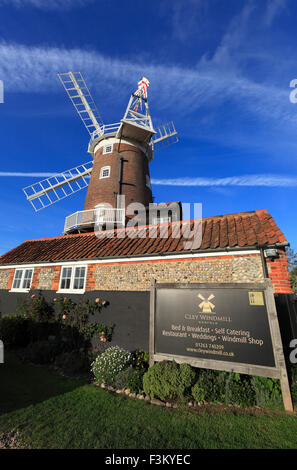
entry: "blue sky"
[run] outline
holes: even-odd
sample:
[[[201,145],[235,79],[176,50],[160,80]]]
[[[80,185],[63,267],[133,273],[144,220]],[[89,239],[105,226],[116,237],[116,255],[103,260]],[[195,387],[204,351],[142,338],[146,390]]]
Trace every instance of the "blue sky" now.
[[[63,233],[64,217],[83,208],[84,190],[36,214],[25,198],[21,188],[42,179],[31,176],[15,176],[16,171],[23,174],[60,172],[90,160],[87,150],[88,135],[58,80],[57,72],[82,71],[105,123],[117,122],[122,118],[131,92],[135,90],[137,82],[144,74],[150,79],[149,104],[155,126],[173,119],[179,134],[179,143],[156,153],[150,168],[156,202],[170,201],[199,202],[203,204],[203,216],[208,216],[267,208],[293,247],[297,248],[295,203],[297,194],[297,105],[290,102],[290,81],[297,78],[296,55],[296,30],[297,2],[292,0],[154,0],[150,2],[101,0],[0,0],[0,79],[4,84],[4,103],[0,104],[0,134],[1,148],[0,195],[2,219],[0,238],[0,254],[4,253],[26,239],[52,236]]]

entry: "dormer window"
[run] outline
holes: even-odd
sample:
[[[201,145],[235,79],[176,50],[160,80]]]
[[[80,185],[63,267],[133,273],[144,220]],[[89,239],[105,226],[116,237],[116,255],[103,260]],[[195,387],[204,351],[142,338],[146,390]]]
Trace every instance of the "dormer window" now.
[[[112,144],[108,144],[104,146],[103,149],[103,154],[105,154],[112,153],[113,149],[113,145]]]
[[[110,166],[105,166],[107,167],[102,167],[100,171],[100,179],[108,178],[110,175]]]

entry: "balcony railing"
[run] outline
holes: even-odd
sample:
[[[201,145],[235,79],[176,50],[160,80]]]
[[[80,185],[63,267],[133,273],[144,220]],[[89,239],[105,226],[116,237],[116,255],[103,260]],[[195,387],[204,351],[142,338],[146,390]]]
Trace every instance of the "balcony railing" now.
[[[125,226],[125,209],[111,208],[98,208],[96,209],[83,211],[79,211],[70,215],[66,217],[65,222],[64,229],[64,233],[78,229],[85,229],[88,227],[104,225],[109,224],[113,224],[117,226]]]
[[[89,152],[91,148],[94,141],[104,135],[113,134],[117,133],[121,124],[120,121],[119,123],[115,123],[101,126],[100,129],[100,131],[97,130],[92,133],[91,138],[89,142],[88,150]]]

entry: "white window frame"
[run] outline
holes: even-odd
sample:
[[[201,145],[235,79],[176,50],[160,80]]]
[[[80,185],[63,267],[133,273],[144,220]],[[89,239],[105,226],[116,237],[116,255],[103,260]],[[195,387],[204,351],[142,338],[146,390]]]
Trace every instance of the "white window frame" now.
[[[103,179],[108,178],[110,177],[111,167],[109,166],[104,166],[106,167],[102,167],[100,170],[100,178],[98,179]],[[103,176],[103,174],[104,170],[108,170],[108,176]]]
[[[108,154],[113,152],[113,144],[106,144],[105,146],[104,144],[103,150],[103,154]]]
[[[81,294],[85,293],[87,274],[88,266],[86,265],[74,265],[68,266],[70,265],[64,266],[62,265],[61,269],[59,285],[59,289],[58,289],[57,293],[66,293]],[[85,268],[85,274],[84,279],[83,288],[79,289],[74,288],[75,272],[77,268]],[[69,288],[62,288],[61,286],[63,278],[62,276],[63,270],[64,269],[71,269],[70,282],[70,284]]]
[[[13,283],[12,281],[12,286],[9,292],[29,292],[31,288],[34,274],[34,268],[28,267],[24,268],[16,268],[14,274]],[[23,286],[25,279],[25,275],[26,271],[32,271],[32,273],[30,281],[30,286],[25,288]],[[20,287],[13,287],[16,279],[16,276],[17,272],[21,272],[20,283]]]

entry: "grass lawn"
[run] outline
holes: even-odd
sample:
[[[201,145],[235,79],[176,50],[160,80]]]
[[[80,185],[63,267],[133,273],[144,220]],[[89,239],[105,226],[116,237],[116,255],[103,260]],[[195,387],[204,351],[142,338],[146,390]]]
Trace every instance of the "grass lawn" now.
[[[197,411],[190,409],[168,409],[148,404],[140,400],[128,398],[112,394],[93,385],[55,375],[45,367],[24,365],[11,354],[6,354],[5,363],[0,365],[0,435],[14,429],[20,432],[22,446],[49,449],[54,448],[119,449],[204,449],[297,448],[297,416],[278,412],[264,412],[253,410],[230,409],[215,407],[204,407]]]

